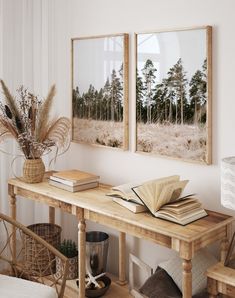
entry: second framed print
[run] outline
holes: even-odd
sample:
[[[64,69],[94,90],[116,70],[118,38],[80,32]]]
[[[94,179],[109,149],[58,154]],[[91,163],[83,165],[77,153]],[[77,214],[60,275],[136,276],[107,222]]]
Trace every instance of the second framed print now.
[[[72,135],[72,141],[90,144],[96,144],[111,147],[120,148],[124,150],[128,149],[128,66],[129,38],[128,34],[119,34],[115,35],[77,38],[72,39]]]
[[[136,151],[181,159],[189,161],[211,164],[211,63],[212,29],[209,25],[205,27],[149,33],[142,33],[136,34],[136,119],[137,134]]]

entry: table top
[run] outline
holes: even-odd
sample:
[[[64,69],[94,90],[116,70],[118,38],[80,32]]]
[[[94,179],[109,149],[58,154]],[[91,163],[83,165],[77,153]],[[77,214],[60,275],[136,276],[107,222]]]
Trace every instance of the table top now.
[[[234,268],[227,267],[221,262],[218,263],[207,269],[207,276],[218,281],[223,282],[226,284],[227,284],[231,285],[235,287],[235,272]]]
[[[40,201],[40,197],[46,197],[94,212],[128,224],[167,236],[172,237],[189,242],[196,240],[231,223],[235,219],[231,216],[207,210],[208,216],[193,222],[185,226],[183,226],[165,220],[154,218],[151,214],[147,212],[135,214],[127,209],[112,201],[112,198],[106,195],[109,191],[111,187],[110,185],[101,184],[96,188],[73,193],[58,188],[50,185],[46,180],[41,183],[29,184],[17,179],[9,179],[8,184],[14,188],[14,194],[24,196],[30,198],[30,193],[33,193],[37,195],[37,201]]]

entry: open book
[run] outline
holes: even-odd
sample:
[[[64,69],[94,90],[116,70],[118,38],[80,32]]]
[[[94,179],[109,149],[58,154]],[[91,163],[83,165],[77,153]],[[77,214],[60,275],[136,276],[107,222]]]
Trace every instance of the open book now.
[[[111,192],[106,195],[113,197],[113,200],[123,206],[136,213],[145,211],[149,209],[154,213],[154,206],[152,210],[150,205],[155,206],[159,209],[158,204],[163,205],[167,203],[180,195],[183,189],[188,181],[179,181],[179,176],[171,176],[149,181],[141,182],[140,181],[128,183],[113,187],[112,188]],[[135,193],[134,189],[140,189],[140,192],[143,191],[143,194]],[[167,189],[163,187],[169,184],[171,186]],[[145,208],[141,207],[138,208],[138,204],[146,207]],[[146,196],[149,199],[145,200],[142,198]],[[149,200],[153,199],[153,201]],[[166,198],[171,197],[168,199]]]
[[[133,187],[132,189],[135,194],[142,202],[146,206],[153,216],[175,222],[184,225],[203,217],[207,215],[206,211],[201,207],[201,203],[195,198],[191,198],[192,195],[182,197],[181,195],[185,187],[189,180],[180,181],[179,176],[171,176],[146,182],[141,185]]]
[[[126,201],[132,202],[135,203],[142,205],[144,205],[142,201],[139,198],[133,191],[132,188],[139,186],[142,183],[138,182],[130,182],[132,183],[128,183],[117,186],[112,187],[111,191],[108,193],[106,194],[109,196],[122,199]]]

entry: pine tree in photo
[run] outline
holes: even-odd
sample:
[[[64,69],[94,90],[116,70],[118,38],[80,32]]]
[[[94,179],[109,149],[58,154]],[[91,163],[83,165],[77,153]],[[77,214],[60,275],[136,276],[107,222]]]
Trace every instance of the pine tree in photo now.
[[[118,72],[120,77],[120,95],[121,97],[118,103],[119,104],[118,108],[119,112],[118,111],[119,118],[118,116],[118,121],[122,121],[123,119],[123,109],[124,101],[123,103],[124,97],[123,91],[124,87],[123,88],[124,84],[124,74],[123,63],[122,63],[120,68]]]
[[[91,84],[90,84],[87,94],[86,98],[88,110],[87,118],[89,119],[92,118],[92,107],[94,102],[95,96],[95,89],[93,85]]]
[[[77,85],[75,89],[73,89],[72,99],[73,113],[73,117],[78,117],[79,115],[79,107],[80,95],[78,86]]]
[[[101,88],[98,93],[97,98],[98,106],[97,110],[98,108],[97,113],[98,111],[98,118],[96,119],[103,120],[102,114],[103,104],[103,88]]]
[[[153,98],[155,102],[155,104],[152,110],[152,111],[154,122],[157,122],[162,123],[165,119],[165,103],[166,99],[167,89],[163,79],[162,83],[156,85],[155,89],[155,93]]]
[[[189,92],[191,104],[191,106],[194,106],[194,124],[196,124],[199,122],[205,122],[206,108],[206,93],[207,89],[206,82],[204,74],[201,70],[197,70],[194,75],[193,75],[189,85],[190,87]],[[204,118],[204,119],[201,118],[205,117]]]
[[[154,88],[155,78],[156,78],[155,74],[157,70],[154,66],[153,62],[149,59],[146,60],[143,70],[142,68],[142,72],[144,80],[143,79],[144,88],[145,92],[144,103],[147,108],[147,123],[151,123],[152,122],[151,111],[152,106],[154,103],[153,97],[154,93]]]
[[[120,111],[122,96],[122,88],[121,84],[120,79],[117,75],[115,69],[113,69],[111,76],[110,92],[111,96],[111,121],[113,121],[118,120],[116,121],[121,121],[121,111]]]
[[[168,73],[168,81],[170,85],[174,91],[176,96],[175,102],[176,108],[175,122],[177,125],[178,121],[178,113],[180,116],[180,123],[183,124],[184,122],[184,106],[185,108],[187,102],[186,95],[186,86],[188,82],[187,78],[186,77],[186,73],[183,68],[182,59],[180,58],[175,65],[171,68],[170,69]],[[178,111],[178,105],[180,105],[180,114]]]
[[[94,98],[93,109],[92,115],[92,119],[98,120],[98,92],[99,91],[95,90]]]
[[[139,76],[138,71],[137,69],[136,84],[136,112],[137,122],[142,122],[143,104],[144,91],[144,87],[143,82],[141,76]]]
[[[111,91],[110,93],[111,88],[109,80],[109,78],[108,77],[104,86],[103,93],[103,120],[110,120],[111,118],[111,113],[109,113],[111,109],[110,107],[111,105]]]

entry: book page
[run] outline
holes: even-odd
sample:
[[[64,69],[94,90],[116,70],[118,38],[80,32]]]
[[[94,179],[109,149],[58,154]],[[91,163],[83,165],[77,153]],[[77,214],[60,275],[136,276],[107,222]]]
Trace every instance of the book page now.
[[[193,218],[194,220],[201,217],[206,216],[207,214],[205,210],[201,208],[196,208],[194,212],[186,212],[186,213],[181,215],[177,215],[173,213],[167,211],[161,210],[160,210],[154,214],[155,216],[156,217],[157,217],[170,220],[173,218],[180,222],[181,224],[181,220],[183,223],[185,220]]]
[[[185,187],[188,182],[188,180],[183,180],[185,181],[181,181],[170,183],[165,185],[162,190],[158,200],[156,200],[155,208],[155,212],[159,210],[162,206],[170,202],[177,200],[180,196]]]
[[[137,203],[141,205],[143,205],[142,201],[140,200],[136,194],[132,191],[132,187],[136,187],[142,184],[144,182],[136,181],[134,182],[132,182],[124,184],[117,186],[112,187],[112,190],[106,195],[117,197],[124,199],[128,201],[132,201]]]
[[[139,186],[133,188],[136,193],[148,208],[152,213],[156,212],[156,206],[160,195],[165,185],[175,182],[179,180],[179,176],[175,175],[175,176],[166,177],[148,181]]]

